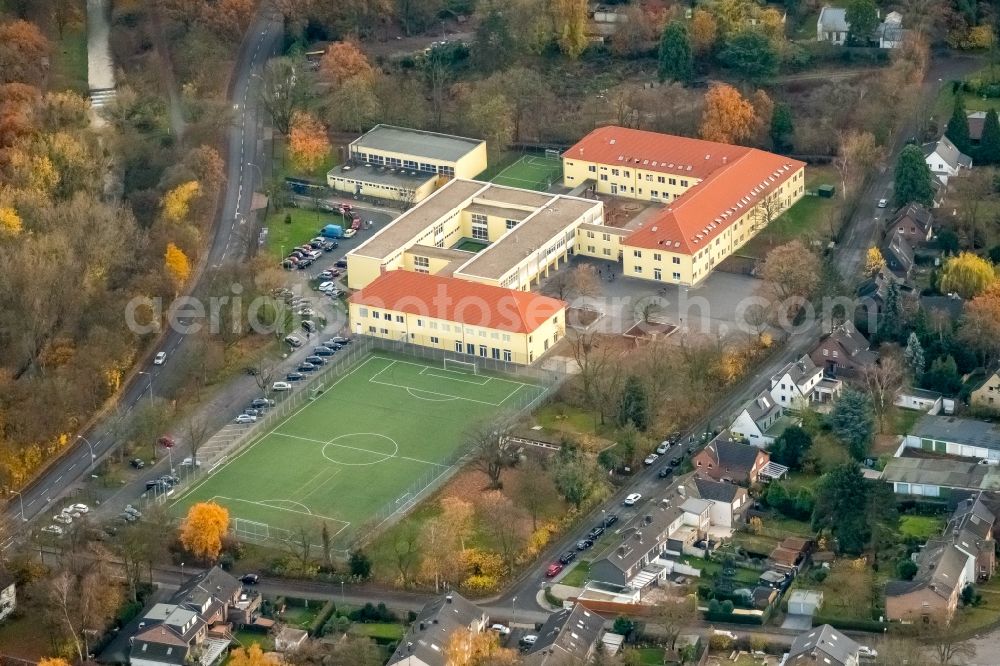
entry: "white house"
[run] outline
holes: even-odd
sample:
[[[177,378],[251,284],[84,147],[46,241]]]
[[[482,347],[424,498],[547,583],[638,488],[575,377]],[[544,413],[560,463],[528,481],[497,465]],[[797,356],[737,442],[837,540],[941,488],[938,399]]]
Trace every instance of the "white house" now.
[[[678,492],[688,499],[699,499],[709,503],[709,519],[712,526],[723,528],[733,528],[743,521],[744,514],[750,505],[749,495],[746,489],[727,481],[717,481],[695,475],[682,484],[678,486]],[[682,508],[687,506],[686,501]]]
[[[822,42],[829,42],[836,45],[842,45],[846,42],[849,31],[849,25],[846,20],[846,9],[834,7],[824,6],[821,11],[817,23],[817,41]]]
[[[808,355],[803,355],[799,360],[788,364],[770,379],[770,392],[775,401],[785,409],[814,402],[827,402],[840,393],[841,381],[833,379],[824,379],[822,368],[818,367]]]
[[[776,401],[769,391],[765,390],[745,404],[742,410],[730,426],[729,431],[735,438],[747,440],[750,444],[763,448],[771,445],[780,433],[770,430],[779,424],[784,412],[784,407]]]
[[[949,178],[956,175],[963,169],[968,169],[972,167],[973,163],[972,157],[961,152],[950,139],[943,135],[937,142],[928,143],[923,145],[923,151],[926,162],[931,171],[943,185],[947,185]]]
[[[917,388],[908,388],[904,387],[899,389],[896,394],[893,405],[906,409],[925,412],[935,416],[941,411],[943,403],[943,396],[941,393]]]

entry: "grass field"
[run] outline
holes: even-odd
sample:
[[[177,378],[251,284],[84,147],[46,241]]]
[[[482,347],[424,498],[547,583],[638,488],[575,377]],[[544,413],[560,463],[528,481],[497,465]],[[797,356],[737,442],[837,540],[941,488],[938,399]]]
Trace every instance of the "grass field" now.
[[[306,243],[318,234],[319,230],[324,226],[329,223],[344,225],[340,213],[335,213],[299,208],[287,208],[277,212],[273,212],[267,216],[265,223],[268,229],[266,244],[267,251],[276,259],[280,259],[294,247]],[[291,223],[286,225],[285,220],[286,215],[291,215]]]
[[[87,36],[85,24],[67,26],[62,39],[57,41],[58,35],[53,35],[54,47],[51,62],[49,88],[54,91],[71,90],[85,96],[88,91],[88,83]]]
[[[936,516],[904,515],[900,517],[899,530],[903,536],[911,536],[925,540],[931,537],[941,534],[944,528],[944,519]]]
[[[489,243],[481,241],[466,238],[462,238],[454,247],[454,249],[464,251],[477,253],[489,246]]]
[[[806,190],[813,190],[824,184],[835,185],[838,189],[834,199],[807,195],[802,198],[763,229],[742,248],[736,253],[763,259],[770,250],[777,246],[797,238],[808,244],[810,240],[827,238],[831,232],[831,216],[835,216],[841,203],[840,180],[834,168],[828,165],[820,166],[809,165],[806,169]]]
[[[501,185],[540,191],[546,191],[552,183],[560,182],[562,175],[561,161],[540,156],[524,155],[520,159],[503,169],[491,178],[491,182]]]
[[[419,488],[445,473],[469,426],[506,408],[512,409],[541,394],[541,387],[498,376],[476,375],[402,357],[372,355],[327,386],[327,390],[298,410],[235,457],[216,468],[171,507],[180,515],[195,502],[213,500],[228,507],[238,536],[288,538],[302,527],[318,536],[324,522],[340,547],[347,543],[356,528],[374,519],[384,508],[403,508]]]

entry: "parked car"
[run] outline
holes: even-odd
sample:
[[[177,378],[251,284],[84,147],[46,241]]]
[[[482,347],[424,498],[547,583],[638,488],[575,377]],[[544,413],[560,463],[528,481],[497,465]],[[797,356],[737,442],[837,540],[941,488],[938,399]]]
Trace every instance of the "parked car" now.
[[[170,486],[161,479],[150,479],[145,484],[145,488],[147,491],[154,490],[161,490]]]
[[[329,341],[335,344],[345,345],[351,343],[351,339],[346,337],[340,336],[335,336]],[[326,344],[328,343],[323,343]]]
[[[322,344],[324,347],[334,351],[341,351],[343,344],[336,342],[336,338],[335,338],[322,342]]]
[[[284,341],[292,347],[297,348],[302,345],[302,341],[298,337],[291,335],[285,337]]]
[[[327,280],[327,281],[322,282],[316,287],[320,291],[328,291],[332,289],[336,288],[335,282]]]
[[[257,420],[257,416],[250,414],[244,413],[237,416],[234,423],[241,424],[248,424],[253,423]]]
[[[582,551],[588,549],[593,546],[594,542],[591,538],[586,538],[577,542],[576,546],[577,550]]]
[[[255,417],[259,417],[263,415],[263,410],[251,407],[247,407],[242,413],[244,415],[249,415]]]
[[[145,465],[144,461],[138,458],[134,458],[129,461],[130,466],[136,469],[142,469]]]
[[[880,198],[878,202],[878,208],[882,209],[886,208],[888,204],[888,200],[885,198]]]
[[[312,355],[305,358],[304,361],[311,364],[315,366],[320,366],[325,364],[327,362],[321,357],[316,355]]]
[[[878,651],[866,645],[860,645],[858,651],[858,655],[864,657],[873,659],[878,657]]]
[[[295,314],[302,317],[311,317],[316,315],[316,311],[309,307],[305,307],[300,309]]]
[[[550,564],[546,570],[545,576],[550,578],[556,576],[563,570],[564,566],[561,562],[556,562],[551,564]]]
[[[166,352],[161,351],[156,354],[153,361],[153,365],[164,365],[166,358]]]
[[[307,362],[303,362],[297,368],[298,372],[308,373],[313,372],[318,368],[311,363]]]
[[[601,536],[604,533],[605,529],[603,526],[595,526],[588,534],[588,538],[595,540]]]
[[[623,502],[624,506],[634,506],[643,496],[639,493],[632,493],[627,496]]]
[[[60,513],[53,517],[53,521],[64,524],[70,524],[73,522],[73,518],[68,515]]]
[[[327,357],[335,355],[335,350],[328,348],[324,346],[314,348],[313,354],[320,357]]]
[[[561,555],[559,560],[563,565],[567,565],[575,559],[577,554],[575,550],[571,550],[565,552]]]
[[[603,523],[603,525],[606,529],[618,521],[618,514],[610,513],[605,516]]]
[[[72,506],[72,505],[62,509],[61,514],[69,516],[72,518],[77,518],[81,517],[80,512],[75,511]]]
[[[195,460],[191,457],[186,457],[181,461],[180,465],[184,467],[188,467],[192,466],[199,467],[203,464],[201,460]]]
[[[251,403],[251,407],[259,409],[263,408],[265,409],[275,405],[275,401],[273,400],[262,398],[255,398]]]
[[[244,574],[240,579],[241,582],[247,585],[254,585],[258,583],[260,579],[260,575],[253,573]]]
[[[64,535],[64,530],[62,527],[53,524],[42,528],[41,532],[48,534],[52,534],[58,536]]]
[[[81,514],[86,514],[90,511],[88,505],[80,503],[72,504],[72,509]]]
[[[347,268],[347,263],[346,259],[341,259],[336,261],[334,265],[338,268],[345,269]]]
[[[325,252],[330,252],[339,247],[339,243],[335,241],[326,241],[322,244],[321,249]]]
[[[680,465],[683,459],[683,457],[681,456],[677,456],[670,461],[669,464],[672,467],[676,467]]]
[[[171,435],[164,435],[159,437],[156,442],[157,446],[165,448],[172,448],[176,446],[176,442]]]
[[[529,647],[533,645],[537,642],[537,635],[531,634],[527,634],[529,635],[522,636],[519,643],[524,646]]]
[[[310,333],[313,333],[317,331],[317,326],[313,321],[309,320],[303,320],[300,325],[301,325],[302,329]]]
[[[511,629],[507,626],[503,624],[499,623],[495,623],[491,625],[490,630],[502,636],[506,636],[511,633]]]
[[[669,449],[672,444],[668,441],[664,441],[656,448],[655,452],[659,455],[664,455]]]
[[[286,375],[287,382],[277,382],[283,384],[290,382],[302,381],[305,377],[304,373],[296,372],[291,372]],[[286,388],[281,390],[287,390]],[[273,390],[278,390],[277,388]]]
[[[664,466],[666,467],[661,468],[658,473],[658,477],[662,479],[662,478],[666,478],[673,474],[673,468],[669,466]]]
[[[654,453],[650,453],[644,460],[644,465],[648,466],[653,464],[657,460],[659,456]]]
[[[281,381],[277,381],[272,384],[272,391],[277,392],[289,391],[292,387],[291,383]]]

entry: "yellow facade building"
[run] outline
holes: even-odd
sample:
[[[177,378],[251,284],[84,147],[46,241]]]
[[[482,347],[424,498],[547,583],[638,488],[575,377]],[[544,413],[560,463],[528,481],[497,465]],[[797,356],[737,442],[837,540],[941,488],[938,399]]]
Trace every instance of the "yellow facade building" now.
[[[349,145],[346,163],[328,172],[327,180],[329,187],[349,194],[415,203],[421,201],[442,185],[455,178],[472,179],[487,168],[487,153],[485,141],[387,125],[378,125]]]
[[[681,285],[691,286],[705,279],[719,262],[731,255],[805,194],[804,163],[757,149],[611,126],[596,129],[563,154],[564,184],[572,189],[591,182],[594,192],[664,204],[658,214],[634,228],[613,234],[594,229],[578,229],[575,252],[582,255],[622,261],[622,275]]]
[[[350,323],[356,334],[403,342],[470,356],[526,365],[536,361],[565,335],[565,302],[538,294],[477,283],[457,278],[403,270],[392,270],[381,275],[349,298]]]

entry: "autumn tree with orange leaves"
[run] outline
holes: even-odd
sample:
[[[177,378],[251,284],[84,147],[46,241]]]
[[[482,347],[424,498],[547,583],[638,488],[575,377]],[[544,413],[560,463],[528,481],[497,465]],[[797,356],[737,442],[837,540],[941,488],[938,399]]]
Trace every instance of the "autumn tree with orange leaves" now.
[[[277,654],[271,653],[265,654],[260,646],[258,642],[252,642],[249,647],[239,647],[232,651],[227,662],[229,666],[283,666],[288,662],[284,662]]]
[[[228,531],[229,523],[229,513],[226,508],[214,502],[203,502],[192,505],[180,527],[180,540],[185,549],[196,557],[212,561],[216,560],[221,552],[223,539]]]
[[[0,83],[8,83],[16,81],[42,81],[45,73],[44,62],[50,50],[49,42],[35,24],[20,20],[0,24]]]
[[[312,172],[322,165],[331,153],[331,147],[325,126],[315,117],[307,112],[298,111],[293,114],[289,136],[289,155],[296,169],[306,172]]]
[[[69,662],[65,659],[60,657],[51,657],[47,658],[43,658],[38,662],[37,666],[70,666]]]
[[[357,77],[371,81],[376,72],[355,41],[338,41],[329,45],[320,62],[319,72],[322,79],[336,86],[342,85],[345,81]]]
[[[190,261],[185,253],[172,242],[167,245],[164,259],[166,268],[169,276],[175,286],[175,290],[179,292],[190,275],[191,269]]]
[[[7,237],[14,237],[19,235],[22,230],[22,221],[16,210],[10,207],[0,206],[0,239]]]
[[[705,105],[700,132],[702,139],[729,144],[738,144],[752,136],[758,126],[754,106],[733,87],[727,84],[718,83],[713,85],[705,96]]]

